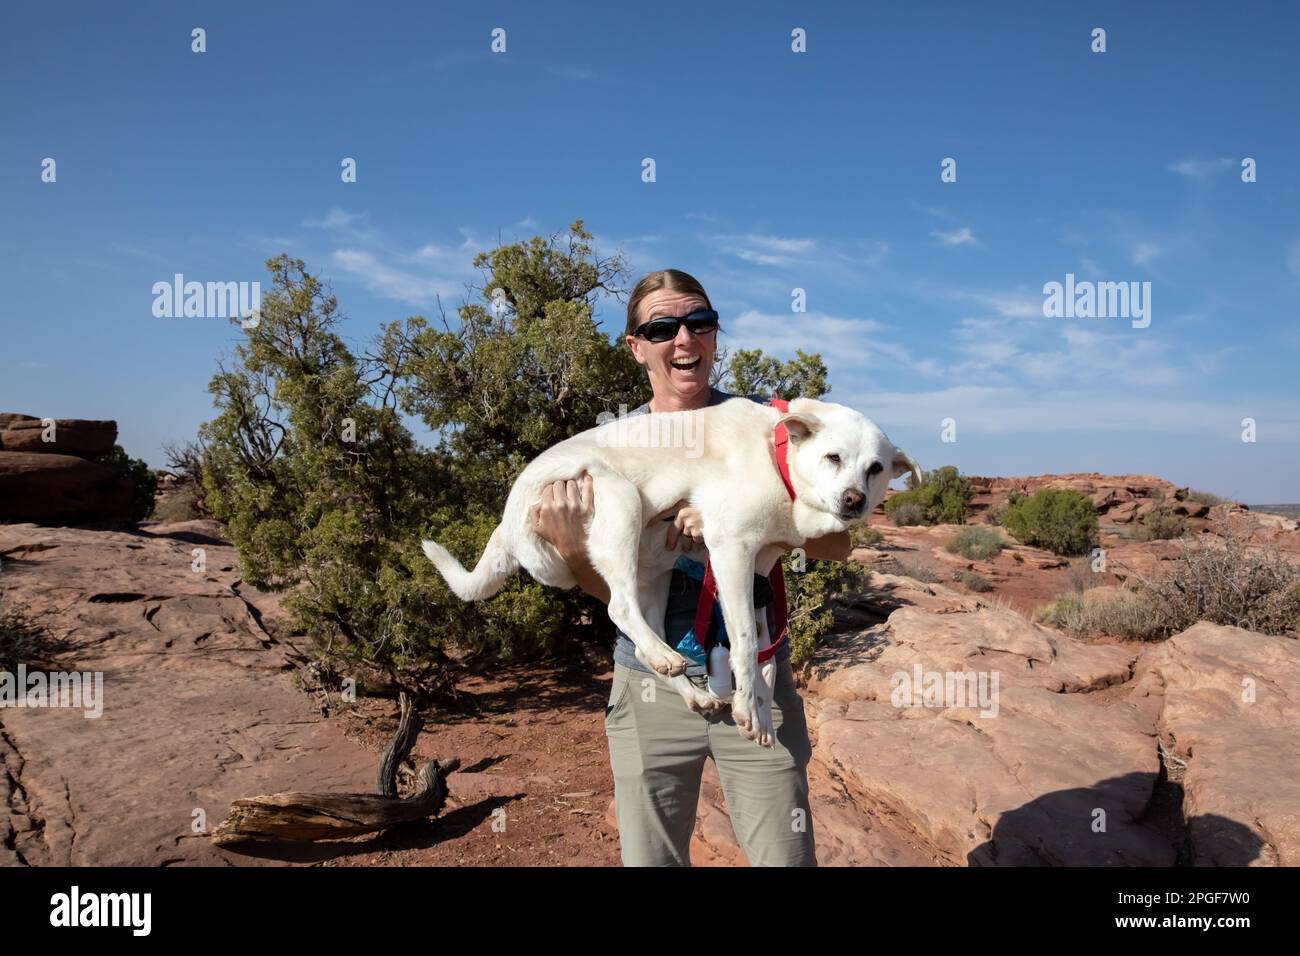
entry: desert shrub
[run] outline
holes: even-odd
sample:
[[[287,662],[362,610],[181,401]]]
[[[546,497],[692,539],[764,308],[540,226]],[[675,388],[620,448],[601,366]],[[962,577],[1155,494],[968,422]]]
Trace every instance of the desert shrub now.
[[[974,560],[985,560],[997,556],[1007,545],[998,532],[986,526],[973,525],[964,528],[951,538],[946,546],[946,551]]]
[[[1097,544],[1098,523],[1093,505],[1090,499],[1076,491],[1065,489],[1040,489],[1030,496],[1018,499],[1010,506],[1003,526],[1022,543],[1047,549],[1062,555],[1082,554]]]
[[[1070,561],[1065,577],[1069,591],[1077,594],[1106,583],[1107,576],[1104,572],[1094,571],[1092,567],[1092,559],[1087,557]]]
[[[923,583],[937,583],[941,580],[940,576],[923,565],[891,558],[888,562],[880,566],[880,570],[885,573],[908,577]]]
[[[19,664],[30,666],[49,665],[58,654],[70,649],[66,641],[57,638],[31,618],[23,607],[6,598],[6,593],[0,589],[0,671],[15,672]]]
[[[803,571],[787,556],[784,564],[788,607],[788,623],[791,667],[799,670],[810,662],[821,639],[834,626],[834,614],[827,605],[835,594],[866,590],[869,583],[870,571],[854,562],[807,560]]]
[[[1145,584],[1158,613],[1160,628],[1166,636],[1178,633],[1201,620],[1272,634],[1283,634],[1300,629],[1300,569],[1286,560],[1274,547],[1252,548],[1232,529],[1222,529],[1216,540],[1199,540],[1196,544],[1186,545],[1166,575]]]
[[[945,523],[964,524],[965,514],[973,495],[973,490],[968,480],[960,476],[955,466],[944,466],[926,474],[920,486],[891,496],[885,503],[885,512],[892,520],[898,509],[914,504],[920,508],[922,519],[921,523],[932,525]]]
[[[156,502],[151,517],[155,520],[166,523],[193,520],[206,516],[198,505],[199,494],[198,487],[194,481],[183,481],[176,484],[170,493],[166,494]]]
[[[1108,635],[1143,640],[1151,640],[1165,636],[1156,607],[1150,596],[1144,593],[1112,588],[1097,588],[1078,593],[1065,594],[1035,613],[1035,620],[1058,627],[1078,636]]]
[[[985,516],[988,523],[995,526],[1002,525],[1004,521],[1006,514],[1010,506],[1009,502],[1005,503],[998,503],[990,506],[985,512]]]
[[[960,570],[955,575],[955,579],[966,586],[970,591],[981,593],[989,592],[993,590],[993,585],[987,578],[973,571],[967,570]]]
[[[1182,499],[1195,502],[1213,507],[1217,505],[1234,505],[1238,503],[1233,499],[1224,497],[1211,493],[1195,489],[1188,488]]]
[[[203,485],[203,469],[204,449],[201,441],[167,442],[163,447],[169,470],[181,480],[177,491],[188,487],[188,505],[191,518],[212,517],[211,511],[206,502]],[[173,512],[178,511],[187,501],[183,499],[174,507]],[[174,517],[167,520],[187,520],[184,518]]]
[[[1176,514],[1169,505],[1161,505],[1151,512],[1135,530],[1134,538],[1139,541],[1163,540],[1183,537],[1189,532],[1185,516]]]
[[[119,477],[127,479],[131,485],[131,493],[125,517],[129,522],[137,522],[149,516],[153,508],[155,492],[157,485],[157,475],[144,460],[130,458],[122,446],[115,444],[112,451],[95,459],[108,467]]]
[[[884,541],[884,535],[878,528],[867,525],[856,525],[850,531],[851,544],[854,548],[863,547],[876,547]]]
[[[898,527],[923,525],[924,521],[924,513],[921,505],[914,503],[905,503],[891,509],[886,507],[889,519]]]

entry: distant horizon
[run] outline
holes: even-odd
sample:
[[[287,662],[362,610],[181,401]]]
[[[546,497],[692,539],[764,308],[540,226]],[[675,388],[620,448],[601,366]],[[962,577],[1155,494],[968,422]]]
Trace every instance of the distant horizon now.
[[[164,442],[191,440],[215,414],[206,385],[240,336],[224,319],[184,315],[183,296],[154,289],[183,280],[269,290],[264,260],[286,250],[334,287],[348,344],[362,348],[385,323],[460,305],[476,253],[586,223],[601,258],[622,251],[628,288],[650,270],[678,267],[701,280],[721,318],[720,346],[791,358],[797,349],[824,355],[835,400],[866,413],[926,468],[951,463],[967,474],[997,477],[1090,472],[1145,474],[1248,503],[1300,501],[1300,324],[1300,189],[1289,167],[1300,146],[1294,114],[1300,8],[1253,1],[1229,7],[1203,0],[1159,10],[1106,0],[1079,8],[1014,1],[993,11],[956,2],[801,10],[765,0],[734,10],[665,1],[653,10],[537,8],[512,0],[483,9],[398,2],[378,11],[328,2],[300,12],[240,4],[194,9],[151,0],[127,7],[23,2],[7,8],[1,60],[0,151],[1,409],[44,417],[116,419],[126,452],[162,468]],[[604,296],[595,315],[612,339],[622,333],[625,304]]]

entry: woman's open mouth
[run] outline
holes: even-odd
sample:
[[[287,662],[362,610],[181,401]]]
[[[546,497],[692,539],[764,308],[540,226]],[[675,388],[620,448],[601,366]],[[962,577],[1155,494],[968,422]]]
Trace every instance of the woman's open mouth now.
[[[697,367],[701,361],[701,356],[694,356],[671,359],[671,364],[673,368],[684,371],[690,371]]]

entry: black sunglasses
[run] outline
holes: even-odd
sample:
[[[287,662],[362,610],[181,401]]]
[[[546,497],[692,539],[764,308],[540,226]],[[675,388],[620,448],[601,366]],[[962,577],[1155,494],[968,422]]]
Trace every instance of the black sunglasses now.
[[[654,343],[669,341],[677,336],[680,327],[684,324],[693,335],[701,335],[717,330],[719,322],[718,312],[710,309],[701,309],[683,317],[667,316],[656,318],[639,326],[633,334]]]

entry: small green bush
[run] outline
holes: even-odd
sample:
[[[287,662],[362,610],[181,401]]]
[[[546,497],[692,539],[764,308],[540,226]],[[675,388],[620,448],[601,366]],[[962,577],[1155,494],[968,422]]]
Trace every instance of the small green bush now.
[[[960,476],[955,466],[945,466],[926,474],[923,483],[918,487],[892,496],[885,502],[885,512],[892,520],[897,510],[908,505],[920,506],[923,524],[932,525],[945,523],[964,524],[965,514],[973,495],[973,490],[968,480]]]
[[[1045,548],[1057,554],[1070,555],[1085,553],[1097,544],[1098,524],[1093,504],[1088,497],[1070,489],[1041,489],[1030,496],[1015,501],[1008,510],[1003,526],[1018,540],[1025,544]]]
[[[1105,635],[1141,640],[1159,639],[1168,633],[1161,627],[1158,612],[1150,596],[1144,593],[1106,588],[1100,588],[1060,596],[1052,604],[1040,609],[1035,615],[1036,621],[1061,628],[1077,637]]]
[[[1007,512],[1010,506],[1009,503],[1001,503],[990,506],[986,511],[985,515],[987,522],[991,525],[998,526],[1003,524]]]
[[[121,446],[115,444],[112,452],[95,459],[112,469],[115,474],[128,480],[132,486],[132,492],[126,515],[127,521],[136,522],[148,517],[152,511],[157,484],[157,476],[145,461],[131,458]]]
[[[941,580],[940,576],[924,565],[901,561],[895,559],[888,565],[880,568],[884,573],[895,574],[899,576],[908,577],[923,583],[937,583]]]
[[[1232,505],[1238,503],[1233,499],[1223,497],[1212,493],[1194,489],[1188,489],[1183,499],[1213,507],[1217,505]]]
[[[960,555],[972,560],[986,560],[996,556],[1007,546],[1000,534],[991,528],[980,525],[972,525],[962,529],[947,543],[946,550],[951,553]]]
[[[205,517],[198,503],[198,485],[190,480],[176,485],[172,492],[157,500],[152,516],[154,520],[166,523],[187,521]]]
[[[915,503],[905,503],[892,509],[887,508],[888,516],[895,526],[900,527],[920,525],[924,524],[924,513],[922,507]]]
[[[964,570],[958,572],[955,576],[956,580],[964,584],[970,591],[981,593],[989,592],[993,590],[993,585],[987,578],[973,571]]]
[[[855,548],[862,547],[866,548],[875,547],[882,543],[884,539],[884,535],[878,528],[866,525],[859,525],[853,527],[850,531],[851,546]]]
[[[1168,505],[1161,505],[1151,512],[1138,527],[1134,534],[1135,539],[1140,541],[1163,540],[1184,537],[1187,533],[1188,529],[1185,517],[1177,514]]]

